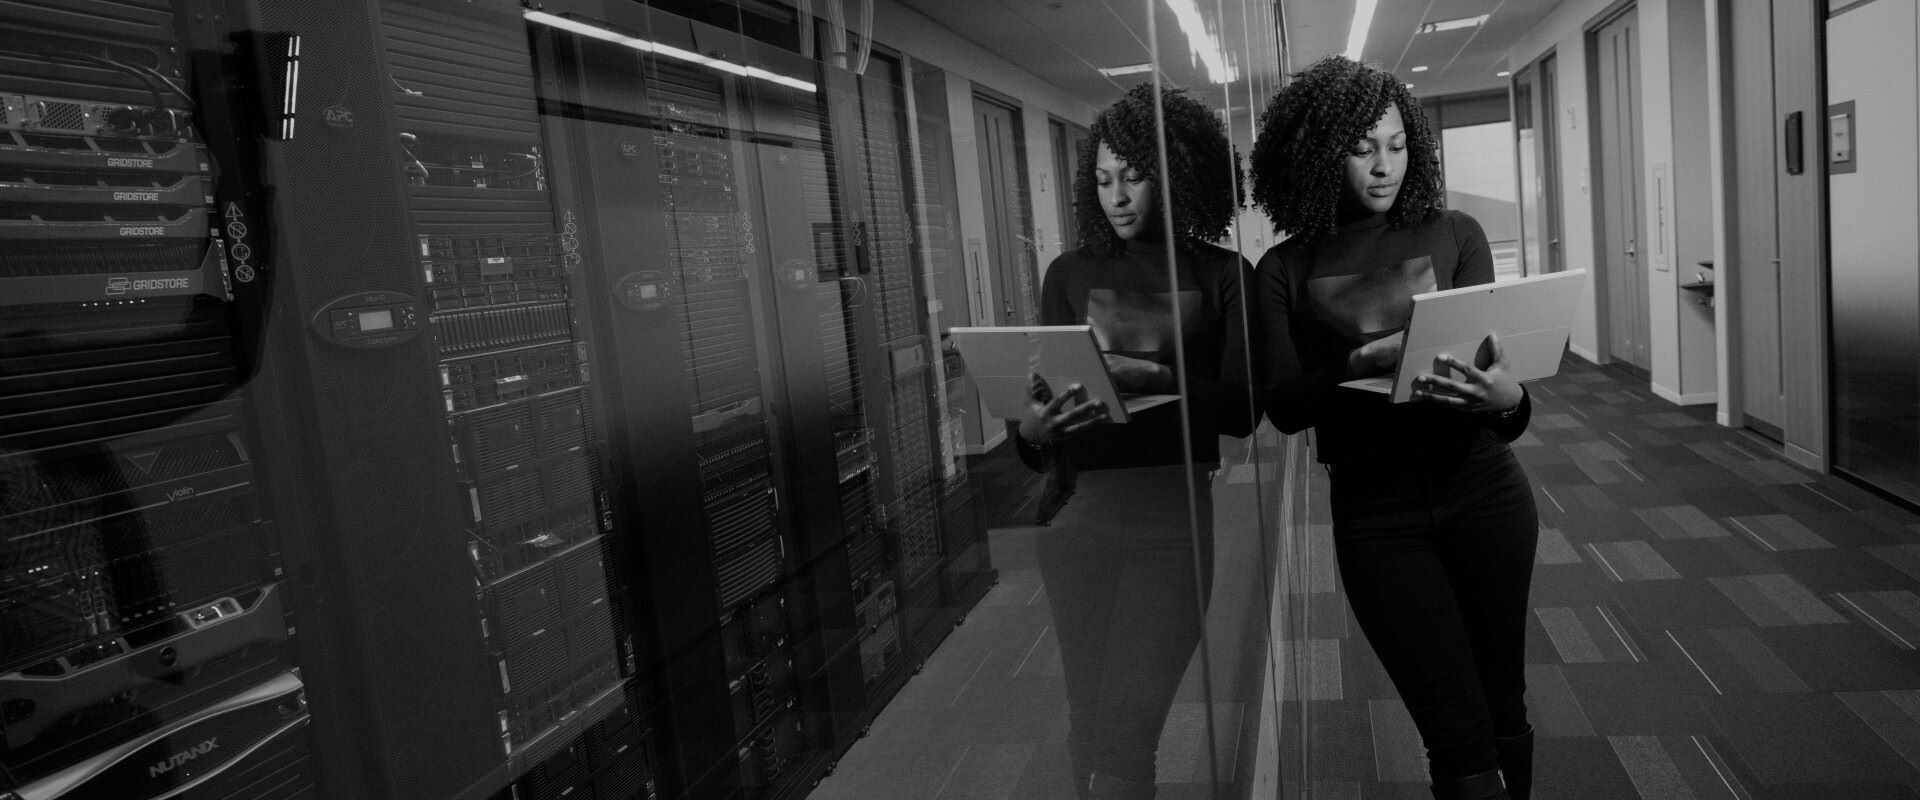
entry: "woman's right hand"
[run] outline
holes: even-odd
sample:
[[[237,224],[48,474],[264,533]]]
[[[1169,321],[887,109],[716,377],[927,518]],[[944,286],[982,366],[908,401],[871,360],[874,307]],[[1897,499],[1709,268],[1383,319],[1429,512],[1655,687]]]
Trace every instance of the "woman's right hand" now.
[[[1019,423],[1019,435],[1027,442],[1037,445],[1046,444],[1058,437],[1072,433],[1102,420],[1108,415],[1105,403],[1099,400],[1088,400],[1084,386],[1074,384],[1056,396],[1040,375],[1034,374],[1029,394],[1029,415]]]
[[[1348,375],[1350,379],[1366,378],[1387,373],[1395,368],[1399,361],[1406,333],[1402,331],[1370,342],[1349,352],[1348,360]]]

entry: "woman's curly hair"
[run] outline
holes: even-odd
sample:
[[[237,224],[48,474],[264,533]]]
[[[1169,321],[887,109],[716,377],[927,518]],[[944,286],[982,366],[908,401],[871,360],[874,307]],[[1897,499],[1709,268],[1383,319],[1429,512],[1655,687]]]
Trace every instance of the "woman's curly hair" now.
[[[1224,124],[1204,104],[1187,96],[1184,89],[1170,89],[1160,92],[1167,140],[1167,167],[1174,179],[1164,184],[1159,183],[1153,88],[1150,82],[1140,84],[1100,113],[1092,124],[1088,142],[1080,155],[1074,185],[1077,230],[1082,247],[1098,254],[1119,254],[1124,245],[1105,215],[1099,199],[1095,171],[1099,144],[1105,143],[1121,160],[1170,190],[1175,240],[1183,249],[1213,242],[1225,236],[1243,199],[1238,158],[1226,136]]]
[[[1387,214],[1389,226],[1398,227],[1425,219],[1445,207],[1445,192],[1437,145],[1420,105],[1394,75],[1339,56],[1330,56],[1299,73],[1273,97],[1263,115],[1251,158],[1253,203],[1271,217],[1276,230],[1311,243],[1333,232],[1346,178],[1342,162],[1351,147],[1376,124],[1391,102],[1399,107],[1406,134],[1409,159],[1396,201]]]

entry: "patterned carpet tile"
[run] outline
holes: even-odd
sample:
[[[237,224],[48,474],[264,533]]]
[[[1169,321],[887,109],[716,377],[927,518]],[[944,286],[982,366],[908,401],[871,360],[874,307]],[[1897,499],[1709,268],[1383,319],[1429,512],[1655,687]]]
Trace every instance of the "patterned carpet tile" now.
[[[1644,800],[1661,800],[1687,798],[1743,798],[1751,797],[1709,738],[1697,735],[1677,736],[1634,736],[1608,736],[1608,741],[1638,796]]]
[[[1733,600],[1704,581],[1651,582],[1615,587],[1606,599],[1630,631],[1641,637],[1664,630],[1683,630],[1734,627],[1751,625],[1751,620]]]
[[[1716,425],[1710,406],[1678,407],[1652,396],[1644,378],[1570,359],[1556,378],[1529,385],[1536,406],[1530,429],[1512,444],[1536,485],[1540,524],[1526,646],[1529,716],[1539,733],[1535,796],[1552,800],[1920,800],[1920,517],[1847,482],[1806,471],[1758,436]],[[1020,519],[1038,486],[1023,466],[1003,458],[982,461],[973,478],[994,501],[993,555],[1002,579],[812,797],[833,800],[915,798],[1007,800],[1068,797],[1058,645],[1032,551],[1041,530]],[[1422,746],[1393,686],[1348,611],[1337,579],[1323,472],[1311,467],[1285,477],[1234,457],[1220,483],[1230,491],[1260,489],[1277,503],[1279,478],[1292,480],[1296,529],[1273,534],[1282,584],[1294,592],[1273,608],[1274,624],[1296,638],[1275,645],[1282,678],[1277,755],[1287,797],[1383,800],[1429,798]],[[1213,776],[1241,774],[1258,753],[1244,733],[1260,709],[1185,687],[1168,719],[1159,756],[1161,800],[1249,797],[1245,787]],[[1276,464],[1287,443],[1270,436],[1256,450]]]
[[[1809,691],[1808,686],[1789,665],[1749,628],[1717,628],[1713,629],[1671,630],[1663,632],[1672,646],[1698,673],[1709,689],[1718,695],[1795,694]]]
[[[1528,702],[1533,723],[1540,737],[1547,738],[1589,736],[1595,735],[1593,723],[1585,710],[1580,697],[1569,683],[1564,670],[1557,664],[1530,663],[1527,668]]]
[[[1641,645],[1614,613],[1601,606],[1576,607],[1535,607],[1533,617],[1553,648],[1559,663],[1578,664],[1644,662],[1646,657]]]
[[[1779,563],[1744,537],[1737,535],[1723,538],[1653,542],[1653,546],[1667,557],[1684,576],[1691,578],[1749,575],[1783,571]]]
[[[1685,660],[1662,657],[1658,660],[1587,664],[1568,664],[1563,666],[1568,684],[1579,697],[1596,733],[1602,735],[1690,735],[1704,731],[1699,702],[1713,694]],[[1574,776],[1561,774],[1563,780]]]
[[[1755,629],[1755,634],[1802,678],[1813,692],[1920,690],[1920,660],[1914,652],[1900,647],[1863,624]],[[1916,786],[1920,786],[1920,775],[1915,775]]]
[[[1754,624],[1764,626],[1845,624],[1849,621],[1831,605],[1808,589],[1792,576],[1784,574],[1710,578],[1709,582],[1737,605],[1750,617]]]
[[[1890,783],[1912,780],[1916,769],[1841,697],[1826,692],[1802,695],[1770,695],[1764,704],[1725,698],[1701,702],[1702,709],[1730,750],[1729,756],[1760,784],[1805,783]],[[1871,708],[1873,703],[1857,701],[1860,705]]]

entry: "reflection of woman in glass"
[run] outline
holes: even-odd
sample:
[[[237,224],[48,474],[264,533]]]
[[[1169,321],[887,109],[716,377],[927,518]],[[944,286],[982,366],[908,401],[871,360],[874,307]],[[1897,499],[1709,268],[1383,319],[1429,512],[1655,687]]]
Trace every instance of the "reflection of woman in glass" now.
[[[1416,403],[1393,405],[1384,396],[1338,386],[1342,381],[1385,373],[1396,366],[1412,294],[1492,281],[1489,245],[1479,224],[1466,214],[1443,209],[1444,189],[1433,136],[1417,103],[1393,75],[1335,56],[1311,66],[1278,94],[1266,110],[1253,156],[1254,200],[1289,237],[1261,259],[1257,297],[1263,330],[1265,411],[1283,432],[1315,428],[1317,457],[1330,471],[1336,554],[1351,607],[1421,732],[1437,798],[1526,798],[1531,770],[1532,730],[1526,719],[1523,642],[1538,524],[1529,480],[1507,446],[1528,423],[1531,405],[1524,390],[1506,373],[1497,340],[1490,340],[1480,367],[1451,360],[1416,383]]]
[[[1162,93],[1173,226],[1165,230],[1152,86],[1141,85],[1098,115],[1075,178],[1076,208],[1083,247],[1054,259],[1044,276],[1040,314],[1043,324],[1090,324],[1121,393],[1184,393],[1185,400],[1140,411],[1126,424],[1095,423],[1103,409],[1075,387],[1038,385],[1032,414],[1013,425],[1018,451],[1030,468],[1051,472],[1053,502],[1071,500],[1038,539],[1038,559],[1059,638],[1070,711],[1069,754],[1079,797],[1148,799],[1154,795],[1155,749],[1176,689],[1199,640],[1212,567],[1210,475],[1219,463],[1218,435],[1245,436],[1251,429],[1241,288],[1248,263],[1235,253],[1208,244],[1224,235],[1239,203],[1236,162],[1222,125],[1205,106],[1176,90]],[[1190,522],[1189,494],[1197,517],[1197,531]]]

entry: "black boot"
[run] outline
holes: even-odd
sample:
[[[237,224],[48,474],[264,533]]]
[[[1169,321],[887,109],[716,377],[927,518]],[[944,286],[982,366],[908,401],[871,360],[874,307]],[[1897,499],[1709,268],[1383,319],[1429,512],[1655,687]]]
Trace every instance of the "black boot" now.
[[[1488,771],[1469,776],[1435,781],[1431,788],[1435,800],[1511,800],[1498,770]]]
[[[1530,794],[1535,731],[1530,727],[1523,733],[1515,736],[1495,738],[1499,768],[1505,780],[1510,800],[1529,800]]]

